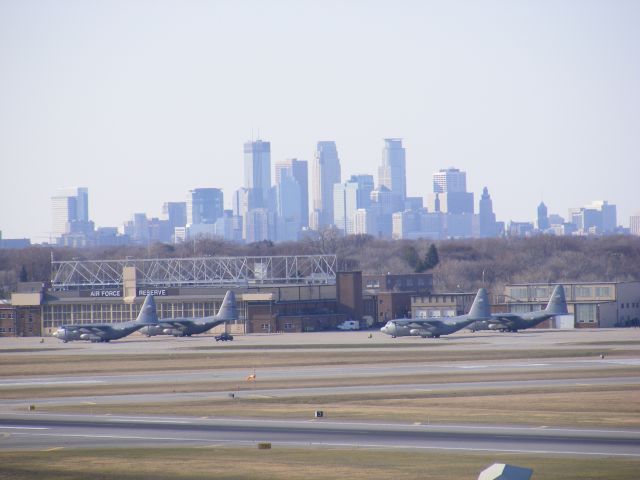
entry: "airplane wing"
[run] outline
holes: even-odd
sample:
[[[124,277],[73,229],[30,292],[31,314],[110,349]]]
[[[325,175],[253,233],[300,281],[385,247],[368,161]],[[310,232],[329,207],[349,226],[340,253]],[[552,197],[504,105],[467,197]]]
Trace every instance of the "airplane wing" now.
[[[163,327],[167,328],[180,329],[184,329],[188,327],[188,325],[192,324],[194,320],[182,318],[175,318],[171,319],[162,319],[158,321]]]
[[[109,325],[77,325],[74,329],[84,334],[84,333],[96,335],[100,336],[109,331],[113,328]]]
[[[424,327],[438,328],[442,327],[445,323],[440,320],[434,319],[422,319],[418,321],[414,320],[407,324],[411,328],[426,328]]]
[[[514,320],[521,319],[521,315],[510,313],[497,313],[495,314],[491,314],[491,319],[485,321],[489,322],[487,323],[502,324],[510,323]]]

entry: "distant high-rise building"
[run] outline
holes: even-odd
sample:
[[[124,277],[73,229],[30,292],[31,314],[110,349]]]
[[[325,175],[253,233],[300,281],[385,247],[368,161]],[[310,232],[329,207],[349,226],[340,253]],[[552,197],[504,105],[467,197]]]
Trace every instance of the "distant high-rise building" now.
[[[85,187],[73,187],[59,190],[56,196],[52,197],[52,217],[53,221],[52,228],[52,235],[58,238],[64,234],[71,233],[73,229],[87,230],[88,229],[77,224],[89,225],[88,204],[88,189]]]
[[[630,216],[630,233],[633,235],[640,236],[640,211]]]
[[[354,182],[347,182],[343,184],[334,184],[334,198],[333,203],[334,215],[334,219],[333,223],[343,234],[348,235],[355,234],[355,215],[358,208],[358,184]]]
[[[301,194],[301,189],[297,180],[292,176],[292,172],[283,169],[280,173],[277,184],[275,188],[275,203],[277,218],[276,239],[279,241],[295,241],[301,228],[302,209]]]
[[[371,192],[371,207],[370,207],[376,216],[375,224],[377,228],[376,237],[383,238],[391,238],[392,234],[393,195],[391,191],[386,186],[379,186]]]
[[[442,169],[432,175],[433,179],[433,193],[466,192],[466,172],[461,171],[458,169],[451,167],[447,169]]]
[[[406,197],[404,210],[419,211],[423,209],[424,207],[424,201],[423,197]]]
[[[258,242],[265,240],[271,240],[275,239],[275,218],[274,214],[265,208],[256,208],[248,211],[244,219],[246,226],[245,230],[246,232],[245,238],[248,243]]]
[[[384,186],[392,192],[393,211],[400,211],[404,210],[404,204],[406,197],[406,167],[405,150],[402,145],[402,139],[394,138],[388,138],[384,140],[385,144],[382,154],[382,163],[378,170],[378,182],[379,186]]]
[[[215,188],[199,188],[190,190],[187,205],[187,222],[192,225],[197,224],[214,224],[218,218],[222,216],[224,208],[223,194],[222,190]]]
[[[374,180],[372,175],[366,174],[359,174],[355,175],[351,175],[349,182],[354,183],[358,185],[357,190],[357,208],[368,208],[371,204],[371,193],[374,189]]]
[[[276,185],[280,183],[281,176],[286,172],[296,180],[300,188],[300,221],[301,227],[309,227],[309,200],[308,177],[308,162],[304,160],[292,159],[288,159],[281,162],[276,163],[275,169]]]
[[[543,231],[547,230],[550,226],[548,215],[548,210],[543,201],[537,206],[537,226],[538,230]]]
[[[257,206],[266,208],[269,203],[269,197],[271,186],[271,169],[270,142],[266,142],[261,140],[246,142],[244,145],[244,187],[256,191],[256,201],[260,204]]]
[[[616,232],[617,219],[616,206],[608,203],[607,201],[594,201],[589,205],[579,208],[573,208],[569,209],[569,220],[574,226],[578,234],[584,235],[597,234],[610,234]]]
[[[317,221],[317,229],[332,224],[334,218],[333,201],[333,185],[337,183],[341,183],[341,169],[335,142],[331,141],[320,141],[317,144],[313,165],[313,207]]]
[[[496,221],[496,217],[492,207],[492,201],[487,188],[485,186],[479,203],[479,233],[481,238],[491,238],[497,236]]]
[[[187,223],[187,202],[167,202],[163,204],[162,211],[163,217],[168,223],[169,227],[172,232],[177,227],[184,227]]]
[[[454,214],[474,214],[473,193],[466,191],[466,173],[454,168],[448,169],[443,169],[433,174],[433,193],[429,195],[428,199],[429,203],[428,209],[432,212],[440,212]],[[439,200],[439,209],[435,206]]]

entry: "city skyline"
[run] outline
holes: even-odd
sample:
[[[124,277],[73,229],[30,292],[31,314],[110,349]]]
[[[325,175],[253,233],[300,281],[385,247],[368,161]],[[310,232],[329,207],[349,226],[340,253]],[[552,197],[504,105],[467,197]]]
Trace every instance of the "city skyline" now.
[[[356,173],[378,174],[382,138],[402,138],[406,153],[407,197],[428,196],[432,172],[452,165],[468,173],[467,191],[475,193],[474,208],[484,185],[488,186],[498,220],[536,221],[536,206],[543,200],[550,212],[567,217],[567,209],[602,198],[618,206],[618,223],[629,227],[629,217],[640,208],[636,186],[640,174],[638,125],[640,68],[634,46],[640,43],[640,5],[632,2],[563,1],[548,3],[524,1],[508,3],[494,1],[466,2],[290,2],[110,2],[104,4],[62,1],[50,4],[10,1],[0,4],[0,37],[7,48],[0,51],[0,160],[6,181],[0,191],[0,227],[4,238],[27,237],[41,243],[52,235],[50,198],[65,185],[81,185],[91,191],[90,214],[98,227],[118,225],[138,211],[159,217],[163,202],[185,201],[188,189],[212,187],[223,189],[228,209],[235,189],[243,184],[243,142],[261,137],[271,142],[271,164],[290,158],[308,159],[310,173],[316,142],[329,139],[336,142],[343,180]]]

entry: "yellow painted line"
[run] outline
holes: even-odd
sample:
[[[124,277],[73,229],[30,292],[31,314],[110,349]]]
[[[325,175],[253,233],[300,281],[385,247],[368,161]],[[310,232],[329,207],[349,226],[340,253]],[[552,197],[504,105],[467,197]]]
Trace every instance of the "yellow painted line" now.
[[[51,448],[42,450],[42,452],[49,452],[61,450],[65,447],[53,447]]]
[[[86,402],[82,402],[82,404],[87,405],[96,405],[96,402],[84,401]]]

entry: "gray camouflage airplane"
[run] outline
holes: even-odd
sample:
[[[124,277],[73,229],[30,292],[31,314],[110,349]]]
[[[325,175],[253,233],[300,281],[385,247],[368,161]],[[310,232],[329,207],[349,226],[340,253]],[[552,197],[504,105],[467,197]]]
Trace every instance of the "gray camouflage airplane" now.
[[[186,317],[161,319],[158,325],[152,325],[142,328],[140,332],[150,337],[157,335],[189,336],[206,332],[214,327],[227,321],[238,319],[235,295],[230,289],[226,293],[220,308],[215,316],[211,316],[198,318],[184,318]]]
[[[545,309],[540,311],[519,314],[515,313],[496,313],[491,315],[491,319],[472,325],[472,331],[485,329],[492,330],[497,330],[505,332],[515,332],[536,326],[543,321],[555,316],[568,314],[564,289],[562,285],[557,285],[554,289],[552,293]]]
[[[111,324],[62,325],[53,335],[65,343],[69,341],[81,340],[94,342],[107,342],[125,337],[138,330],[149,325],[157,325],[158,320],[154,298],[152,295],[147,295],[136,320],[126,322]]]
[[[432,318],[396,319],[388,321],[380,330],[384,333],[393,337],[406,336],[421,336],[422,338],[433,337],[437,338],[441,336],[453,333],[477,321],[488,320],[491,318],[490,309],[487,291],[483,288],[480,288],[468,313],[460,316],[444,318]]]

